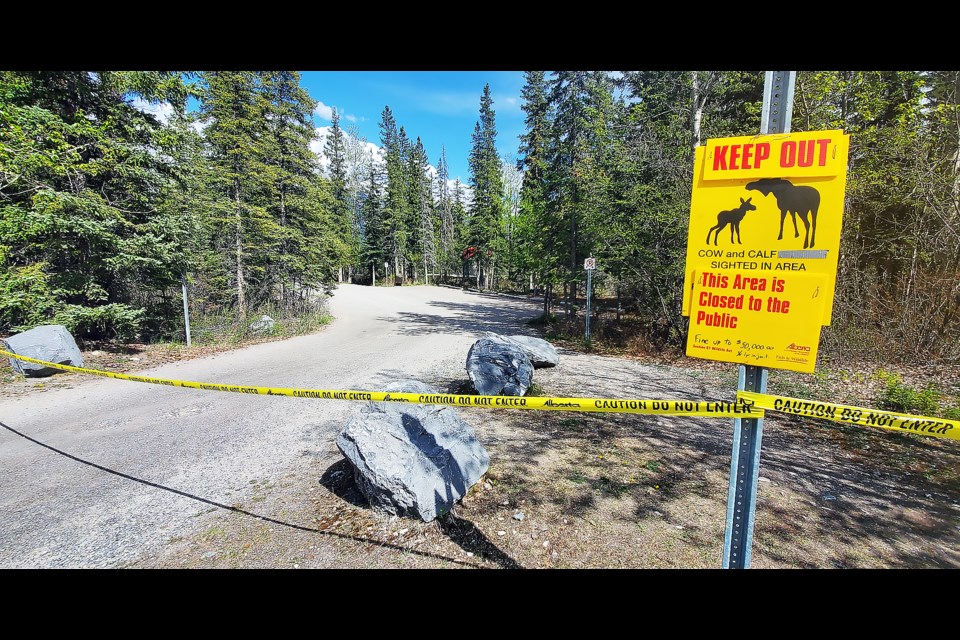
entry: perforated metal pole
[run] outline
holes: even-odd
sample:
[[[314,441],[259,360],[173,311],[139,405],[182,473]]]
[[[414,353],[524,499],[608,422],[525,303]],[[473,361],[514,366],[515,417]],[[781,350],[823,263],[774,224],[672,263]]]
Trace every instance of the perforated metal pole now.
[[[763,419],[734,419],[734,427],[723,556],[723,568],[749,568],[750,564],[760,461]],[[738,390],[765,392],[768,372],[762,367],[739,365]]]
[[[750,568],[757,490],[759,474],[763,419],[734,419],[734,427],[727,511],[722,562],[723,568]],[[791,125],[795,71],[767,71],[765,75],[764,94],[761,121],[761,134],[789,133]],[[739,365],[738,390],[753,391],[765,394],[768,372],[765,368],[749,365]]]
[[[186,344],[189,348],[192,344],[191,339],[190,323],[188,302],[187,285],[185,275],[185,273],[181,273],[183,305],[185,322],[185,330]]]

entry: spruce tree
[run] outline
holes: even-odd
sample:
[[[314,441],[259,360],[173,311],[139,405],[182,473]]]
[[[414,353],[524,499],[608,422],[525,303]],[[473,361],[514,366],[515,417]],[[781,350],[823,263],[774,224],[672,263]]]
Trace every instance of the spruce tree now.
[[[248,312],[248,288],[255,277],[255,265],[262,262],[263,240],[259,228],[272,226],[270,215],[262,205],[264,193],[269,189],[261,146],[267,134],[263,107],[258,97],[259,79],[254,71],[211,71],[202,75],[207,90],[199,111],[210,122],[204,132],[211,149],[211,159],[215,168],[211,175],[211,188],[220,196],[214,203],[212,220],[218,247],[222,251],[224,262],[231,265],[235,308],[241,318]],[[265,247],[268,252],[274,247]]]
[[[0,331],[17,331],[51,321],[68,326],[79,338],[127,338],[166,330],[172,312],[168,292],[179,284],[180,272],[189,251],[182,241],[190,223],[180,226],[167,205],[177,190],[175,165],[180,139],[168,132],[158,119],[133,107],[134,96],[149,102],[167,101],[181,114],[188,91],[181,74],[161,72],[0,71]]]
[[[313,138],[312,113],[316,103],[300,85],[300,73],[289,71],[260,72],[262,109],[266,131],[259,149],[266,171],[264,177],[268,183],[264,205],[271,218],[259,226],[256,241],[261,249],[268,247],[276,249],[263,256],[265,270],[258,301],[274,300],[286,308],[298,301],[297,289],[318,287],[324,284],[318,274],[332,266],[305,260],[305,253],[321,238],[322,228],[331,215],[311,193],[313,180],[318,169],[317,160],[309,146]],[[338,235],[347,231],[338,225]],[[327,258],[336,260],[336,255]]]
[[[495,276],[493,269],[497,254],[501,248],[500,222],[503,216],[503,187],[499,156],[496,149],[496,124],[489,84],[486,84],[481,95],[480,106],[480,119],[475,125],[468,163],[473,191],[473,204],[471,208],[469,242],[477,248],[477,259],[488,288],[493,284]]]

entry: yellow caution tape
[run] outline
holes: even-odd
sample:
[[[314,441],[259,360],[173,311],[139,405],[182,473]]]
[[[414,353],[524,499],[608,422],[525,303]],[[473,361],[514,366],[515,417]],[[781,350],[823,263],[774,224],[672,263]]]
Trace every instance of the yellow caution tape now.
[[[941,418],[926,417],[858,407],[743,391],[738,391],[737,399],[762,409],[830,420],[836,422],[908,432],[920,435],[960,440],[960,422]]]
[[[455,406],[610,413],[623,413],[651,415],[696,416],[720,418],[763,418],[763,412],[744,402],[630,399],[488,396],[449,394],[427,394],[392,392],[282,388],[219,384],[157,378],[110,372],[42,361],[0,350],[0,355],[54,368],[130,381],[206,390],[252,394],[340,400],[411,403]]]

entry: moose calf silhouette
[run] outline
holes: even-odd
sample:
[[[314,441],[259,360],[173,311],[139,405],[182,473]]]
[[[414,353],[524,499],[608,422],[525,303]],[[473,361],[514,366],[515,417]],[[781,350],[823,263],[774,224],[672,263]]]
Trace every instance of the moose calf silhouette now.
[[[815,243],[815,238],[817,215],[820,202],[820,195],[818,190],[812,187],[804,185],[794,185],[790,181],[780,178],[763,178],[749,183],[745,186],[745,190],[756,190],[766,196],[772,193],[775,197],[781,214],[779,235],[777,239],[782,241],[784,220],[787,213],[791,215],[795,232],[795,238],[799,236],[796,218],[798,213],[805,226],[805,238],[803,248],[813,247]]]
[[[731,245],[734,241],[734,232],[736,232],[737,243],[741,244],[739,226],[747,211],[757,210],[757,206],[751,203],[752,197],[745,200],[740,197],[740,205],[734,209],[720,212],[717,217],[717,224],[708,230],[707,239],[707,244],[710,245],[710,235],[716,230],[714,237],[714,244],[717,245],[718,238],[720,231],[729,224],[731,228]]]

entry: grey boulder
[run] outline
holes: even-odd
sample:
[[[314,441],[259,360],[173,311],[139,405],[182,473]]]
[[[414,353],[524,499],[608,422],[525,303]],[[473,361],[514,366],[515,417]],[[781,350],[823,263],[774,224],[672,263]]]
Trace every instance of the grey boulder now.
[[[475,389],[482,395],[500,395],[523,396],[532,383],[533,365],[529,357],[519,344],[501,335],[489,333],[484,337],[479,339],[471,347],[467,355],[466,370]]]
[[[7,351],[20,355],[49,362],[80,367],[84,365],[81,352],[72,334],[62,325],[42,325],[17,334],[3,340]],[[18,360],[11,358],[10,363],[12,370],[30,377],[43,377],[51,375],[61,370],[43,365]]]
[[[448,512],[487,471],[490,459],[471,427],[462,419],[456,409],[449,406],[370,402],[360,407],[349,417],[337,438],[336,444],[353,468],[355,483],[374,509],[395,515],[414,516],[428,522]],[[438,394],[436,389],[420,382],[408,380],[391,383],[385,387],[384,391],[426,394]]]
[[[531,361],[534,368],[545,368],[557,366],[559,362],[559,357],[557,351],[551,343],[543,339],[524,335],[511,335],[506,338],[516,343],[526,352]]]
[[[254,333],[267,334],[272,332],[275,325],[275,320],[269,316],[263,314],[260,318],[249,325],[249,329]]]

